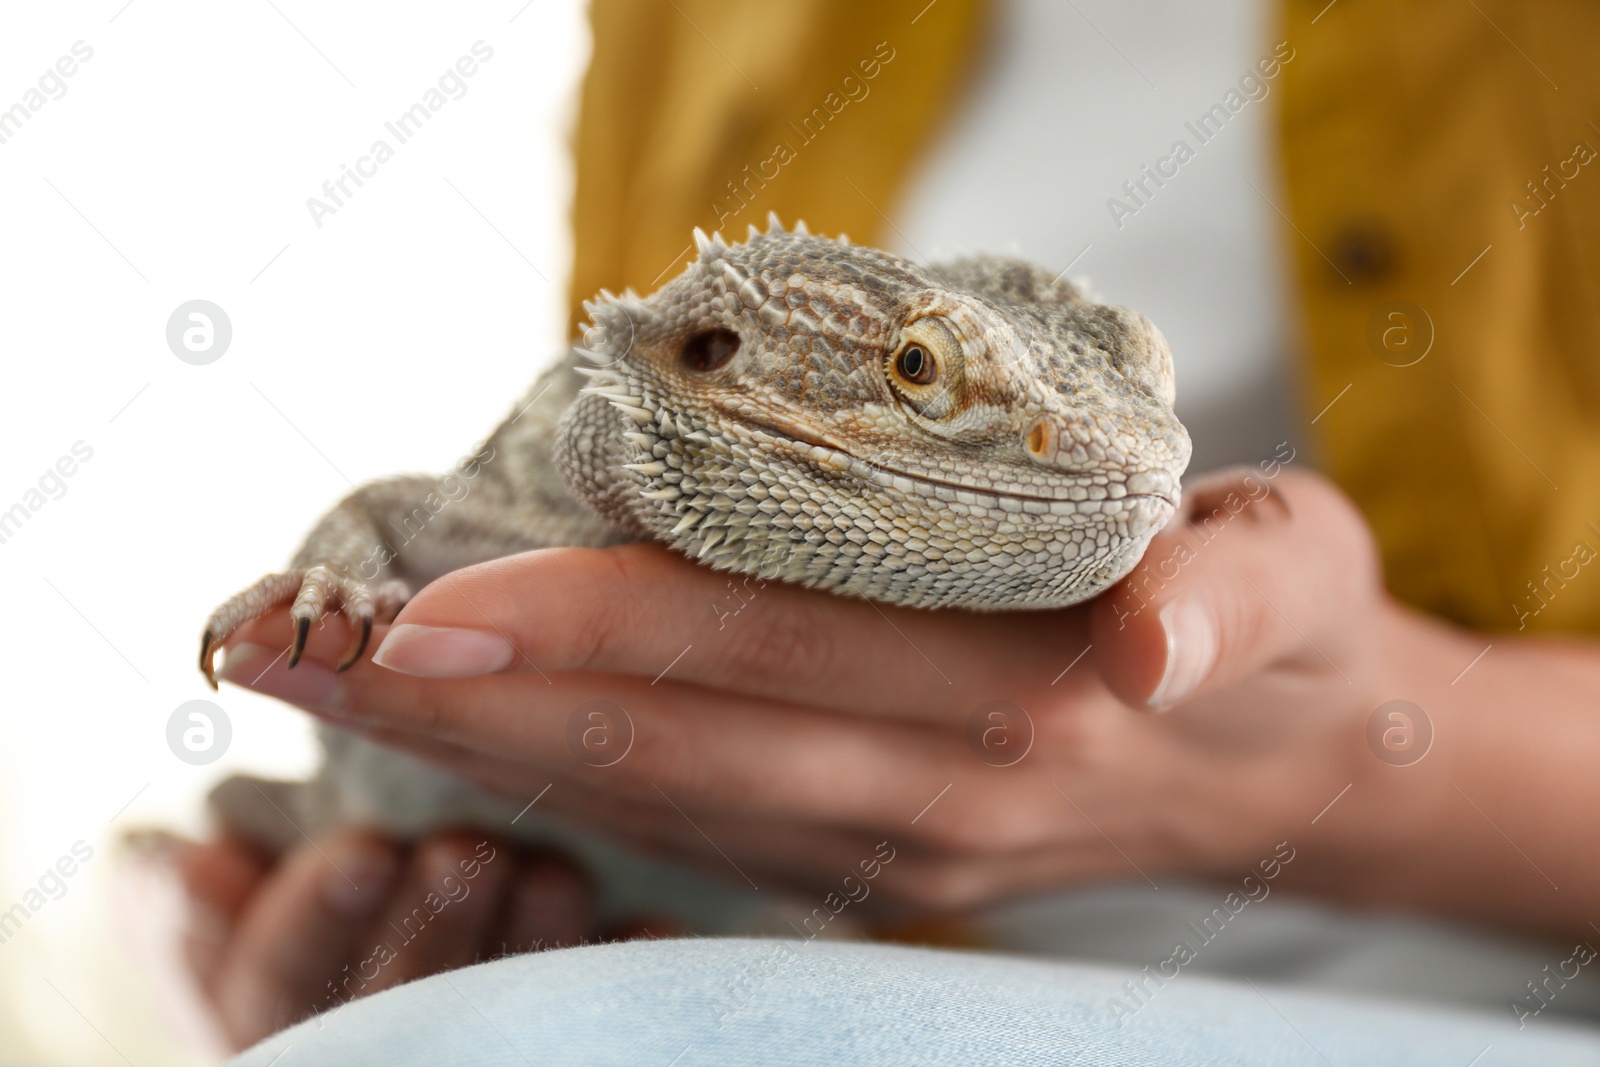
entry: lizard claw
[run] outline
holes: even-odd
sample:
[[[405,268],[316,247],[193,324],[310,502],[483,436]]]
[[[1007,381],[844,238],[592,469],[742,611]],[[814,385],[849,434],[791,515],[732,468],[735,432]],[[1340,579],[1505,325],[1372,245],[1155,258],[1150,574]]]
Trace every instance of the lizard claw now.
[[[295,631],[286,666],[291,669],[297,665],[304,651],[310,627],[310,618],[301,617],[294,620]]]
[[[200,669],[210,687],[215,692],[218,688],[215,672],[213,650],[213,633],[209,628],[203,633],[199,661]]]
[[[218,683],[213,658],[217,649],[238,627],[290,601],[293,633],[286,664],[291,668],[298,664],[306,648],[312,623],[331,611],[340,609],[352,631],[352,641],[335,669],[345,671],[358,662],[368,646],[375,620],[391,621],[410,597],[410,588],[402,581],[391,579],[372,589],[360,580],[335,573],[335,565],[318,565],[267,576],[220,606],[206,622],[201,643],[200,670],[214,690]]]
[[[359,629],[348,650],[335,668],[337,672],[342,672],[350,668],[361,658],[370,639],[373,623],[372,617],[368,616],[359,619]]]

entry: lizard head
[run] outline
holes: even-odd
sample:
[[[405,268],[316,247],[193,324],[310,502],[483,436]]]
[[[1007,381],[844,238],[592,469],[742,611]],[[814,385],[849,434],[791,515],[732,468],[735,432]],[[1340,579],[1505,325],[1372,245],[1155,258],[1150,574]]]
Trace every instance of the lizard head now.
[[[1092,597],[1132,569],[1153,535],[1174,515],[1191,444],[1175,413],[1171,354],[1159,331],[1138,311],[1094,304],[1041,268],[1010,260],[978,258],[925,268],[876,250],[774,226],[734,246],[699,236],[699,260],[649,298],[605,295],[588,305],[593,324],[579,352],[592,362],[591,384],[565,417],[560,454],[563,473],[578,496],[629,532],[655,538],[716,566],[900,604],[988,609],[1062,606]]]

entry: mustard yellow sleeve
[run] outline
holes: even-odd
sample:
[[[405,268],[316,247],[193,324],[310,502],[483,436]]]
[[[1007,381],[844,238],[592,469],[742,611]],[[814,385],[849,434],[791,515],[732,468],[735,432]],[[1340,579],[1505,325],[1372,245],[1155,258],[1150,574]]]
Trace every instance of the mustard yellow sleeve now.
[[[594,42],[591,65],[583,84],[576,141],[575,260],[572,282],[572,324],[582,322],[581,301],[602,288],[648,291],[683,269],[695,226],[741,240],[751,223],[765,230],[769,210],[789,226],[803,218],[814,232],[879,242],[911,164],[951,110],[972,63],[982,23],[983,0],[789,0],[776,4],[724,0],[595,0],[590,11]]]
[[[1569,0],[1542,2],[1401,0],[1387,3],[1285,3],[1285,34],[1295,53],[1282,74],[1281,151],[1301,301],[1308,417],[1337,398],[1315,426],[1323,464],[1369,517],[1380,543],[1390,586],[1401,598],[1467,625],[1516,632],[1600,632],[1600,157],[1599,5]]]

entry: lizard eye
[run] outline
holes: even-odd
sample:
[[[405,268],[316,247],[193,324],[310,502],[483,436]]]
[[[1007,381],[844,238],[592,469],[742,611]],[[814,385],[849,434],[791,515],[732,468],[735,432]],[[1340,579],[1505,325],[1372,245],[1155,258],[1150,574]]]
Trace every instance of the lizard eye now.
[[[681,353],[681,360],[685,367],[698,373],[707,373],[719,369],[727,364],[737,352],[740,346],[740,338],[735,332],[725,329],[713,329],[692,334],[685,343]]]
[[[912,411],[927,419],[945,419],[961,408],[965,392],[964,358],[959,337],[950,323],[937,315],[925,315],[909,322],[901,328],[896,348],[890,349],[883,366],[889,386]]]
[[[938,366],[930,352],[920,344],[909,343],[902,348],[895,358],[895,372],[903,380],[914,385],[930,385],[938,378]]]

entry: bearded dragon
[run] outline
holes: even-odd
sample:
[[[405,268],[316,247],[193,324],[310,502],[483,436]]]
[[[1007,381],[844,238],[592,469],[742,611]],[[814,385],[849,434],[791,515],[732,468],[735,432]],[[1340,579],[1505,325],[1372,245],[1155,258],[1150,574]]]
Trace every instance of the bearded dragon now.
[[[1058,275],[1018,260],[981,256],[922,267],[882,251],[783,228],[776,221],[736,245],[696,231],[698,255],[682,274],[648,297],[604,293],[585,305],[590,327],[476,454],[472,494],[435,512],[423,503],[449,494],[447,479],[407,476],[359,488],[319,522],[286,572],[269,575],[221,605],[205,623],[200,661],[214,687],[213,652],[242,623],[291,601],[290,667],[299,661],[311,625],[337,609],[354,635],[340,670],[361,659],[375,620],[392,618],[413,590],[456,568],[526,550],[653,539],[711,567],[895,605],[985,611],[1056,608],[1090,599],[1133,569],[1153,535],[1175,514],[1191,442],[1173,410],[1174,378],[1170,349],[1156,326],[1136,310],[1094,303]],[[436,776],[431,790],[415,787],[422,765],[330,730],[323,789],[292,801],[302,823],[324,824],[354,814],[403,833],[490,810],[487,799]],[[427,528],[399,545],[395,533],[420,520]]]

